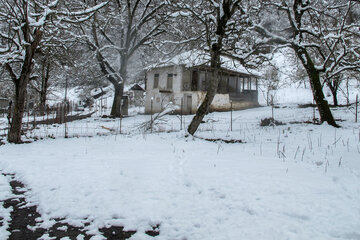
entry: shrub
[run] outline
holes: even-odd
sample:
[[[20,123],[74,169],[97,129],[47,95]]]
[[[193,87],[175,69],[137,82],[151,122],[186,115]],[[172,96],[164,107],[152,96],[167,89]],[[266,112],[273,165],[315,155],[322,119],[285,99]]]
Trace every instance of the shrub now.
[[[262,119],[260,123],[260,126],[271,126],[286,125],[283,122],[274,120],[274,118],[264,118],[266,119]]]

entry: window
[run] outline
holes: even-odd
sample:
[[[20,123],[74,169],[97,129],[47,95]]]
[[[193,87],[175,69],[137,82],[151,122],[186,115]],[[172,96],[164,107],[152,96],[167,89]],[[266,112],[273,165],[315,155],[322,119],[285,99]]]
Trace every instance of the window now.
[[[218,92],[223,94],[227,92],[228,84],[228,78],[229,76],[225,73],[221,73],[219,81],[219,85]]]
[[[191,91],[197,91],[199,87],[198,86],[198,80],[199,76],[198,71],[194,70],[196,71],[192,71],[191,80]]]
[[[237,92],[237,80],[236,76],[230,76],[229,81],[229,92]]]
[[[236,81],[236,85],[237,87],[236,88],[238,93],[240,93],[243,86],[243,79],[238,77],[237,77]]]
[[[244,77],[243,89],[246,90],[251,90],[251,79],[247,77],[245,79]]]
[[[154,74],[154,84],[153,88],[155,89],[159,87],[159,74]]]
[[[171,74],[168,74],[167,78],[167,82],[166,89],[168,90],[172,90],[173,86],[173,74],[169,73]]]
[[[206,73],[202,71],[199,74],[199,80],[200,78],[198,90],[202,91],[206,91],[207,90],[206,77]]]

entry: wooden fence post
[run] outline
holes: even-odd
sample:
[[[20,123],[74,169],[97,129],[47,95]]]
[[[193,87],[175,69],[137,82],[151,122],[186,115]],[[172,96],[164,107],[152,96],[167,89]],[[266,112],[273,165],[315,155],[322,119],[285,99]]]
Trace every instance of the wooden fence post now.
[[[180,117],[180,130],[182,130],[183,115],[183,97],[181,97],[181,102]]]
[[[355,121],[357,124],[358,116],[358,93],[356,96],[355,111]]]
[[[232,123],[233,119],[232,121],[233,117],[233,104],[232,100],[230,100],[231,108],[231,113],[230,128],[231,132],[233,129],[232,125],[234,125]]]

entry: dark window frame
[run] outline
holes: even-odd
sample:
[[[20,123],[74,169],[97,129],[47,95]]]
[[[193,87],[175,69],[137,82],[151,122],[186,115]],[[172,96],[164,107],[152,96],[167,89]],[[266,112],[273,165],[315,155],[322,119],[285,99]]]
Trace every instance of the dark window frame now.
[[[155,73],[154,76],[154,80],[153,89],[159,88],[159,79],[160,75],[157,73]]]
[[[172,73],[168,73],[167,76],[166,89],[168,90],[172,90],[173,88],[173,84],[174,74]]]

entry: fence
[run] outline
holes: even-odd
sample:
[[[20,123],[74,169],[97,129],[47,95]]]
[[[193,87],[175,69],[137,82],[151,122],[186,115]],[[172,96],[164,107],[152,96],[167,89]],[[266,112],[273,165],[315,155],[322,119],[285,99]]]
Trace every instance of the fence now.
[[[105,136],[115,136],[119,134],[127,135],[138,134],[144,134],[158,132],[185,132],[187,127],[194,115],[164,115],[155,113],[152,115],[137,115],[133,117],[119,118],[115,119],[107,117],[100,117],[107,114],[105,107],[100,113],[98,108],[94,107],[91,112],[84,113],[80,111],[76,111],[76,106],[69,104],[58,104],[52,108],[48,108],[45,115],[40,115],[39,111],[31,110],[26,111],[23,122],[24,140],[27,138],[33,139],[67,137],[90,137],[98,135]],[[212,133],[225,130],[228,133],[244,132],[247,128],[258,126],[261,118],[271,116],[272,108],[267,108],[258,118],[253,117],[244,119],[242,112],[226,112],[213,115],[209,114],[206,121],[200,125],[199,132],[205,132]],[[274,109],[274,118],[282,121],[285,123],[303,123],[313,117],[313,108],[295,108],[290,111],[285,108]],[[5,139],[7,132],[7,119],[4,118],[0,120],[0,138]],[[343,113],[348,113],[346,120],[353,122],[353,116],[358,110],[352,111],[357,107],[353,105],[345,109]],[[302,118],[298,119],[299,114],[294,114],[294,111],[301,112]],[[85,120],[91,116],[92,120]],[[293,122],[295,118],[299,122]]]
[[[69,101],[71,102],[57,104],[51,107],[47,106],[45,109],[41,109],[37,108],[31,109],[29,108],[25,109],[23,116],[23,129],[27,130],[33,128],[37,127],[37,125],[41,124],[45,125],[56,124],[60,124],[77,120],[80,120],[91,116],[94,112],[94,111],[86,114],[82,114],[83,112],[76,103]],[[0,117],[7,118],[8,116],[8,109],[1,109],[0,113],[1,113]],[[0,136],[6,135],[8,127],[2,127],[0,130]]]
[[[51,107],[47,106],[43,109],[39,108],[35,108],[31,109],[30,108],[26,109],[25,110],[23,117],[23,122],[28,125],[30,124],[35,126],[38,124],[44,124],[65,123],[67,119],[75,114],[79,114],[81,112],[78,105],[71,101],[69,102],[63,103],[59,103]]]

